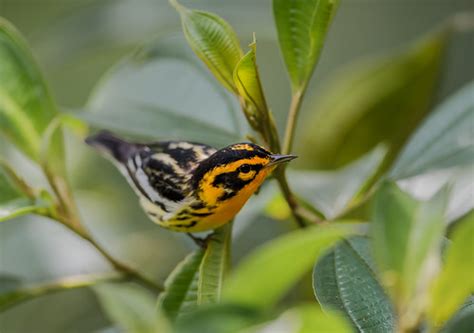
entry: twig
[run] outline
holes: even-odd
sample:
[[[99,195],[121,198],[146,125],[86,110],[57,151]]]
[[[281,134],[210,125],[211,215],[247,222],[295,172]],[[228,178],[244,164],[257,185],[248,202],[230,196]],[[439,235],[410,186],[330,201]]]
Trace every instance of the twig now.
[[[127,279],[127,275],[115,272],[114,273],[92,274],[75,276],[63,278],[53,281],[25,287],[19,286],[18,290],[13,290],[2,295],[3,302],[1,302],[0,311],[3,311],[27,300],[37,297],[65,290],[66,289],[73,289],[87,287],[101,282],[121,280]]]
[[[65,180],[53,175],[49,172],[47,167],[43,167],[46,177],[58,199],[59,211],[57,216],[49,216],[63,224],[79,236],[90,243],[115,269],[120,272],[128,276],[144,286],[156,292],[160,292],[164,290],[164,287],[151,280],[135,269],[116,259],[93,238],[88,230],[83,225],[80,221],[77,213],[77,209],[69,187]]]

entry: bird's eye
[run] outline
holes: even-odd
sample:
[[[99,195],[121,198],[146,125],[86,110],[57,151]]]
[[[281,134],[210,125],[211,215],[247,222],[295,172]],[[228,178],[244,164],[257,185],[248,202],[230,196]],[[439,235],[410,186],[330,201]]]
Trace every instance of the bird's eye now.
[[[244,173],[248,173],[252,170],[251,169],[250,165],[246,164],[243,165],[238,168],[239,172]]]

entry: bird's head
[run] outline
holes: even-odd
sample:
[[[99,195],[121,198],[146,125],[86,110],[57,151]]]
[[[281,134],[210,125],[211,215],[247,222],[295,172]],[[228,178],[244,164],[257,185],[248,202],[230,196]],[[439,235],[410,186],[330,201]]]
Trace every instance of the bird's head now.
[[[256,191],[266,178],[278,165],[296,158],[294,155],[281,155],[273,154],[265,149],[255,144],[247,143],[237,143],[219,150],[201,163],[194,172],[192,180],[194,189],[201,199],[210,205],[216,205],[227,203],[241,207],[250,196]]]

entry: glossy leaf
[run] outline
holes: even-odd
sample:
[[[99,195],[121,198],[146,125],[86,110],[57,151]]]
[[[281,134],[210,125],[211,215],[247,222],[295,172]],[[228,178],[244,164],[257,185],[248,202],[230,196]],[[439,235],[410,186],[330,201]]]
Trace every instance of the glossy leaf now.
[[[326,218],[333,219],[344,211],[349,208],[356,196],[361,193],[364,185],[375,172],[375,171],[382,161],[386,151],[383,147],[379,147],[365,156],[345,167],[335,171],[327,171],[289,170],[289,181],[295,192],[309,203],[313,205],[324,214]]]
[[[339,315],[328,311],[323,313],[317,305],[311,304],[304,304],[288,310],[283,313],[275,320],[267,324],[260,326],[254,330],[250,329],[249,332],[274,332],[297,333],[330,332],[336,332],[341,333],[353,331],[347,321]]]
[[[301,1],[273,0],[273,9],[278,35],[280,46],[290,77],[293,91],[301,90],[307,83],[311,76],[315,66],[319,59],[328,29],[338,6],[340,0],[315,0]]]
[[[378,281],[374,263],[371,253],[369,238],[356,236],[342,241],[321,258],[315,266],[313,273],[313,287],[318,300],[324,308],[331,308],[341,311],[359,332],[389,332],[394,330],[395,324],[395,319],[390,299]]]
[[[191,52],[186,49],[184,39],[168,36],[146,45],[111,69],[104,77],[94,91],[89,101],[86,112],[74,113],[77,117],[84,119],[95,127],[103,128],[140,138],[156,140],[168,140],[172,139],[196,141],[218,146],[223,146],[239,140],[242,118],[233,99],[206,71]]]
[[[229,277],[224,287],[223,300],[264,308],[272,307],[312,266],[319,255],[341,238],[355,232],[355,228],[349,224],[343,226],[326,226],[322,228],[315,227],[304,230],[298,230],[269,242],[257,249],[242,261]]]
[[[158,332],[158,318],[155,309],[155,302],[153,296],[142,288],[135,285],[105,283],[93,287],[104,310],[111,320],[116,323],[127,332],[134,333],[154,333]]]
[[[19,33],[9,22],[0,18],[0,75],[2,82],[0,89],[0,135],[4,135],[29,157],[36,161],[40,161],[40,144],[42,136],[52,119],[58,114],[57,109],[50,95],[39,69],[32,56],[29,48]],[[63,171],[63,144],[60,132],[53,137],[48,163],[59,170]]]
[[[189,44],[198,57],[204,62],[215,76],[229,91],[237,92],[233,80],[233,72],[242,55],[238,38],[231,26],[224,20],[218,16],[212,13],[196,10],[191,10],[181,5],[175,0],[170,1],[180,14],[184,33]]]
[[[190,312],[196,308],[198,299],[198,280],[199,268],[204,254],[204,250],[197,250],[189,255],[181,262],[180,262],[169,276],[165,282],[165,291],[161,293],[158,299],[158,308],[171,320],[173,320],[179,316]]]
[[[198,287],[198,304],[214,303],[220,301],[223,285],[224,277],[230,264],[230,249],[231,239],[232,223],[229,223],[215,230],[207,246],[199,268]]]
[[[418,302],[426,297],[427,283],[437,272],[437,267],[439,263],[440,250],[443,233],[448,192],[445,187],[437,193],[433,198],[426,202],[419,202],[400,190],[395,184],[384,182],[375,196],[372,221],[373,247],[375,256],[383,282],[388,289],[401,316],[409,315],[415,318],[419,314],[413,309],[418,309]]]
[[[474,122],[474,82],[471,82],[439,106],[413,135],[404,149],[401,153],[390,173],[391,178],[399,179],[421,174],[436,169],[448,168],[453,166],[472,165],[474,162],[474,132],[471,127]]]
[[[451,238],[452,242],[447,249],[444,266],[440,274],[434,282],[431,292],[431,301],[428,310],[428,316],[431,322],[435,325],[439,325],[445,322],[462,304],[466,298],[474,292],[474,247],[473,243],[474,237],[474,214],[468,214],[465,219],[458,222],[452,234]]]
[[[307,167],[332,169],[346,164],[358,158],[382,142],[388,145],[389,150],[385,162],[385,170],[389,167],[410,135],[432,109],[432,104],[435,94],[444,51],[446,47],[447,35],[443,33],[436,33],[418,42],[402,53],[379,59],[367,59],[350,65],[339,72],[334,79],[326,84],[323,92],[314,102],[308,101],[313,114],[306,121],[301,130],[303,143],[298,154]]]

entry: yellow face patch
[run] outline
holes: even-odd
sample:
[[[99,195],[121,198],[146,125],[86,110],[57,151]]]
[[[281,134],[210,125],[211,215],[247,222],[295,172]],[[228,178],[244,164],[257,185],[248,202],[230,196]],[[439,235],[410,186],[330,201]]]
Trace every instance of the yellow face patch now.
[[[252,189],[252,193],[246,194],[247,198],[259,187],[270,170],[265,170],[265,166],[270,160],[256,156],[248,159],[243,159],[224,165],[212,169],[203,176],[199,184],[199,198],[208,205],[212,206],[216,205],[219,198],[226,194],[228,190],[223,186],[214,186],[214,182],[219,175],[235,172],[237,171],[239,167],[245,164],[252,165],[262,165],[263,168],[255,178],[241,190],[242,194],[247,192],[248,189]],[[238,176],[242,181],[247,181],[253,178],[257,172],[253,170],[248,173],[239,172]],[[239,196],[239,192],[234,196]]]

